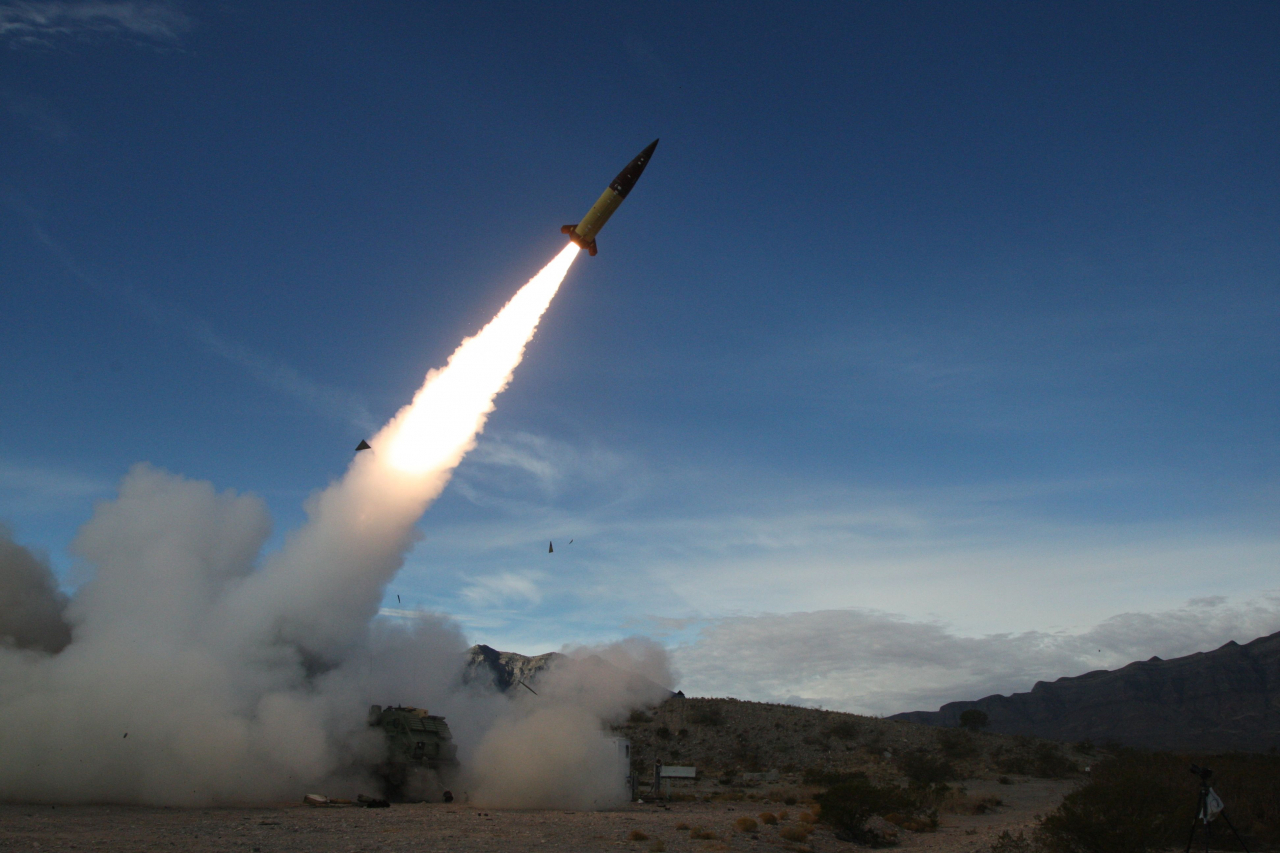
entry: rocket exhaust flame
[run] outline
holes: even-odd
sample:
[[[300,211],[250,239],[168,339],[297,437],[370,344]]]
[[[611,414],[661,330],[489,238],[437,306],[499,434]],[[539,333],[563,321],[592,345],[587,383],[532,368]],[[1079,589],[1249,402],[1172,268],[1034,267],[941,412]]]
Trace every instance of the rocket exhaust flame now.
[[[463,341],[442,370],[431,372],[413,400],[371,441],[374,449],[385,447],[388,464],[407,475],[421,475],[445,467],[453,467],[473,444],[493,406],[493,398],[505,388],[541,318],[580,250],[571,243],[547,266],[528,282],[480,333]]]

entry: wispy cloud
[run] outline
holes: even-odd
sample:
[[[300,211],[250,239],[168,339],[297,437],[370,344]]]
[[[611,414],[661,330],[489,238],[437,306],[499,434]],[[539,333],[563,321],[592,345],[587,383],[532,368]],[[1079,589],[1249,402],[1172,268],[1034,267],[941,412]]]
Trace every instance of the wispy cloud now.
[[[6,514],[50,508],[109,494],[115,485],[104,480],[62,469],[20,464],[0,459],[0,510]]]
[[[538,605],[542,600],[542,592],[539,586],[542,575],[538,572],[503,572],[497,574],[473,578],[460,590],[460,595],[475,606],[501,606],[513,604]]]
[[[28,2],[11,2],[0,5],[0,37],[19,43],[47,43],[60,38],[84,38],[98,36],[132,37],[160,43],[173,43],[192,26],[191,18],[172,4],[142,0],[130,2],[107,2],[101,0],[32,0]]]
[[[165,304],[126,284],[108,284],[87,273],[70,253],[41,226],[34,212],[12,194],[6,198],[8,205],[30,220],[35,238],[46,247],[68,273],[83,285],[100,294],[124,302],[153,325],[186,338],[210,354],[238,367],[259,383],[293,398],[321,414],[349,424],[365,434],[375,428],[374,419],[363,402],[350,392],[312,380],[291,366],[243,343],[230,339],[214,329],[212,325],[177,306]]]
[[[681,688],[694,695],[731,695],[747,699],[798,703],[875,714],[934,709],[948,701],[1029,690],[1036,681],[1113,668],[1156,655],[1167,659],[1215,648],[1228,641],[1244,642],[1280,630],[1280,589],[1245,602],[1233,603],[1222,597],[1196,599],[1179,608],[1160,612],[1119,614],[1079,633],[1033,631],[972,637],[958,635],[943,622],[917,621],[875,610],[836,610],[723,618],[709,621],[697,639],[675,648],[675,661],[686,677]]]

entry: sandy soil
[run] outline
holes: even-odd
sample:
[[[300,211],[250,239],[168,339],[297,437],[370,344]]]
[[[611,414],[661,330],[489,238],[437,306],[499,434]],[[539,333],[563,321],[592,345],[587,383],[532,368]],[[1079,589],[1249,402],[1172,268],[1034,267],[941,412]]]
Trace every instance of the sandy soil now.
[[[633,804],[614,811],[598,812],[485,810],[458,804],[397,805],[388,809],[314,808],[291,804],[274,807],[201,809],[94,806],[0,805],[0,850],[171,851],[242,851],[248,853],[383,851],[639,851],[645,853],[663,845],[666,851],[853,850],[856,846],[836,840],[821,824],[804,846],[781,840],[778,829],[795,823],[803,808],[751,802],[713,803]],[[1006,805],[989,814],[974,816],[943,815],[937,833],[903,833],[901,849],[954,853],[986,850],[1000,832],[1030,828],[1036,816],[1054,809],[1073,782],[1034,780],[1007,786],[978,781],[967,783],[971,794],[999,796]],[[736,819],[787,808],[791,819],[753,834],[736,831]],[[681,823],[714,833],[715,840],[691,839],[689,830],[676,830]],[[634,831],[648,837],[642,840],[628,840]]]

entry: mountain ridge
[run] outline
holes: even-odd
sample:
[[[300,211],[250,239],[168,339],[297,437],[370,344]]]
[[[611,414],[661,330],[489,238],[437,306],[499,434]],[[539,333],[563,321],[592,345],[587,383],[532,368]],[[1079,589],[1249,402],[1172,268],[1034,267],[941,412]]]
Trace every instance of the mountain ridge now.
[[[948,703],[936,711],[915,711],[892,715],[889,719],[913,721],[936,726],[958,726],[960,713],[974,708],[987,714],[989,731],[1064,741],[1114,742],[1149,749],[1201,752],[1263,752],[1280,748],[1280,635],[1280,631],[1242,645],[1232,640],[1214,650],[1166,660],[1155,657],[1113,670],[1102,670],[1035,683],[1030,691]]]

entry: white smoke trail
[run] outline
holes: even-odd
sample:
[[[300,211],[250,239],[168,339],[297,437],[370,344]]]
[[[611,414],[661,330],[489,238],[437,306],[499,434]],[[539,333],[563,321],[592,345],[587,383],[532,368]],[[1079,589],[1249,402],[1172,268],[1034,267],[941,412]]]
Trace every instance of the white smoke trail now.
[[[245,582],[227,602],[225,618],[233,623],[228,629],[256,645],[269,638],[289,641],[323,662],[335,660],[358,637],[377,610],[384,586],[398,570],[415,534],[414,523],[447,484],[455,467],[473,446],[494,406],[494,398],[505,388],[541,318],[580,249],[572,243],[530,280],[478,334],[463,341],[443,369],[431,371],[415,397],[370,441],[372,452],[357,454],[344,477],[308,502],[309,523],[291,536],[283,552]]]
[[[100,505],[73,544],[73,551],[95,570],[65,607],[28,553],[10,547],[0,550],[0,572],[14,575],[0,590],[6,601],[35,603],[0,612],[0,800],[63,802],[103,801],[185,805],[293,798],[315,784],[337,794],[370,787],[364,770],[377,760],[384,745],[363,723],[364,706],[371,701],[413,703],[452,715],[463,747],[476,746],[509,704],[505,699],[448,690],[461,668],[465,643],[457,626],[442,618],[421,618],[410,632],[372,624],[384,586],[400,567],[418,518],[443,488],[484,424],[579,249],[571,244],[512,299],[484,329],[461,345],[443,369],[431,372],[413,401],[371,440],[373,452],[357,454],[345,476],[308,501],[308,524],[290,536],[282,551],[256,567],[271,523],[263,503],[139,464],[126,476],[117,499]],[[617,715],[629,694],[610,702],[597,696],[584,737],[598,753],[601,719]]]

